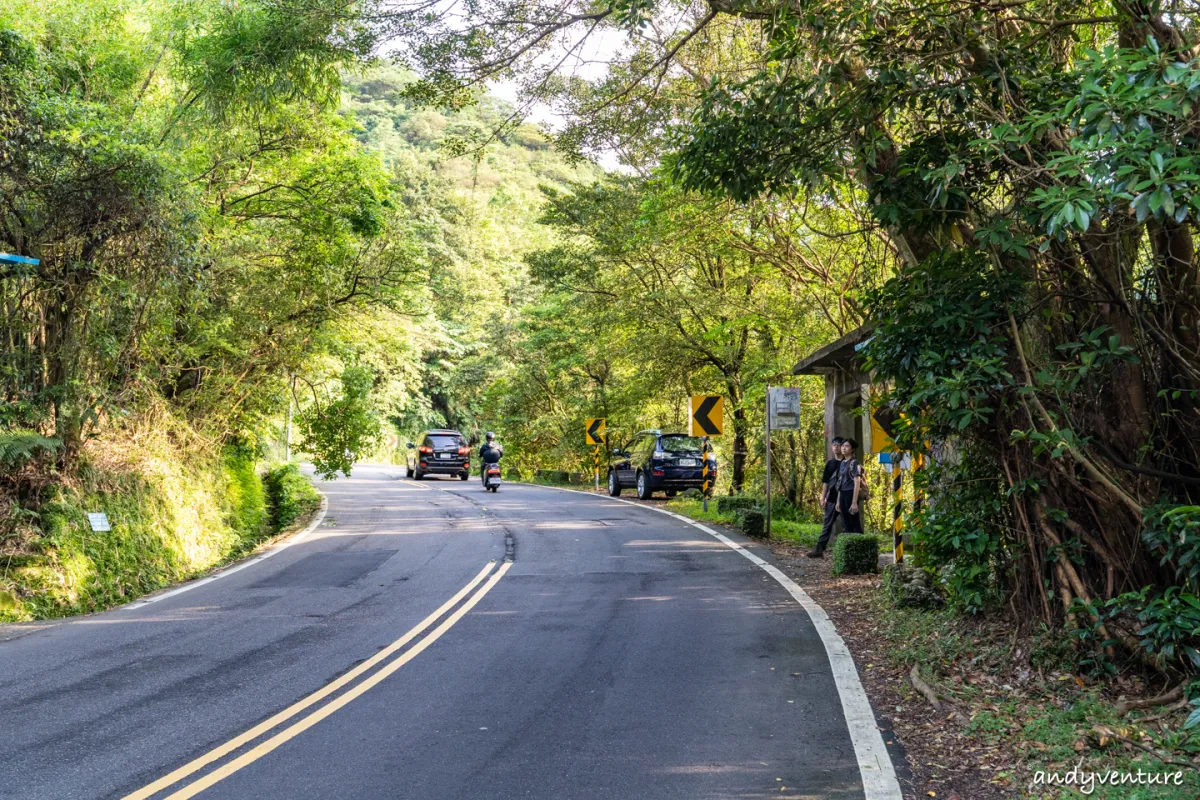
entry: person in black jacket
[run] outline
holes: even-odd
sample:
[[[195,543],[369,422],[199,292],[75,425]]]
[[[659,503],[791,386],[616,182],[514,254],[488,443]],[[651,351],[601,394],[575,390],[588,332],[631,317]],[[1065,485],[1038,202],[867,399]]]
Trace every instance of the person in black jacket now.
[[[810,558],[822,558],[831,537],[838,516],[836,483],[841,462],[841,446],[844,441],[843,437],[835,437],[831,444],[831,458],[827,460],[823,472],[819,502],[824,514],[822,529],[820,537],[815,548],[805,555]]]
[[[486,473],[488,465],[498,463],[503,455],[503,449],[496,441],[496,436],[494,432],[489,431],[486,435],[485,441],[481,446],[479,451],[481,462],[481,478],[486,479]]]

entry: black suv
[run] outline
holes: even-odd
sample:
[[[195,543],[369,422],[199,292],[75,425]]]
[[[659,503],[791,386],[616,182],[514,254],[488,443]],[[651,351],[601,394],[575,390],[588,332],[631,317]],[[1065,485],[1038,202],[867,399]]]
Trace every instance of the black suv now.
[[[430,474],[441,474],[457,476],[464,481],[468,479],[470,470],[470,448],[465,437],[460,432],[452,430],[431,430],[422,434],[420,446],[410,442],[406,445],[409,450],[406,461],[406,476],[419,480]]]
[[[639,432],[625,447],[613,451],[608,473],[608,491],[611,496],[619,496],[623,488],[635,487],[639,499],[649,499],[655,491],[664,490],[669,498],[679,491],[703,487],[703,439],[682,434],[665,434],[655,429]],[[716,461],[710,450],[709,460],[712,480],[716,478]]]

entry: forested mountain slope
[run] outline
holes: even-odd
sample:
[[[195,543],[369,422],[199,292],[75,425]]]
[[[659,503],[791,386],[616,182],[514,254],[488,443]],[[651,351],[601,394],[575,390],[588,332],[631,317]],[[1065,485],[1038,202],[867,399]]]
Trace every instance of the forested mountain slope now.
[[[524,257],[557,241],[556,232],[538,222],[544,200],[543,187],[563,190],[572,182],[588,185],[601,177],[601,171],[589,162],[569,163],[533,125],[522,125],[493,139],[491,134],[513,116],[513,108],[495,98],[483,95],[476,104],[457,111],[420,108],[402,94],[414,77],[399,68],[382,66],[346,82],[342,107],[355,123],[355,134],[393,173],[397,194],[419,233],[417,247],[429,276],[423,316],[413,331],[421,343],[420,380],[405,393],[404,406],[390,410],[389,418],[408,434],[429,426],[448,425],[479,434],[482,391],[510,368],[517,317],[538,291],[530,283]]]

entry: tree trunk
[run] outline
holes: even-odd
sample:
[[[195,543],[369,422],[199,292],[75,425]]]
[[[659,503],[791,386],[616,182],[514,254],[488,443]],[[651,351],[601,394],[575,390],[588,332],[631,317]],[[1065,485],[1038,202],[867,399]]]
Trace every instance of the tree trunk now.
[[[745,481],[746,443],[749,427],[749,423],[743,401],[743,394],[739,379],[735,376],[726,376],[726,385],[730,404],[733,409],[733,430],[734,434],[733,455],[733,465],[731,479],[731,491],[736,494],[743,490]]]

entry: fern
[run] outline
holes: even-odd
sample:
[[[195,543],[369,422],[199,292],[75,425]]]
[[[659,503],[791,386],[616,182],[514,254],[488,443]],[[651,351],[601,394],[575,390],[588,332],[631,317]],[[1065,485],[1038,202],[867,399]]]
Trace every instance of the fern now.
[[[15,466],[29,459],[42,454],[55,454],[62,446],[62,440],[56,437],[45,437],[33,431],[25,430],[12,430],[10,431],[0,431],[0,464]]]

